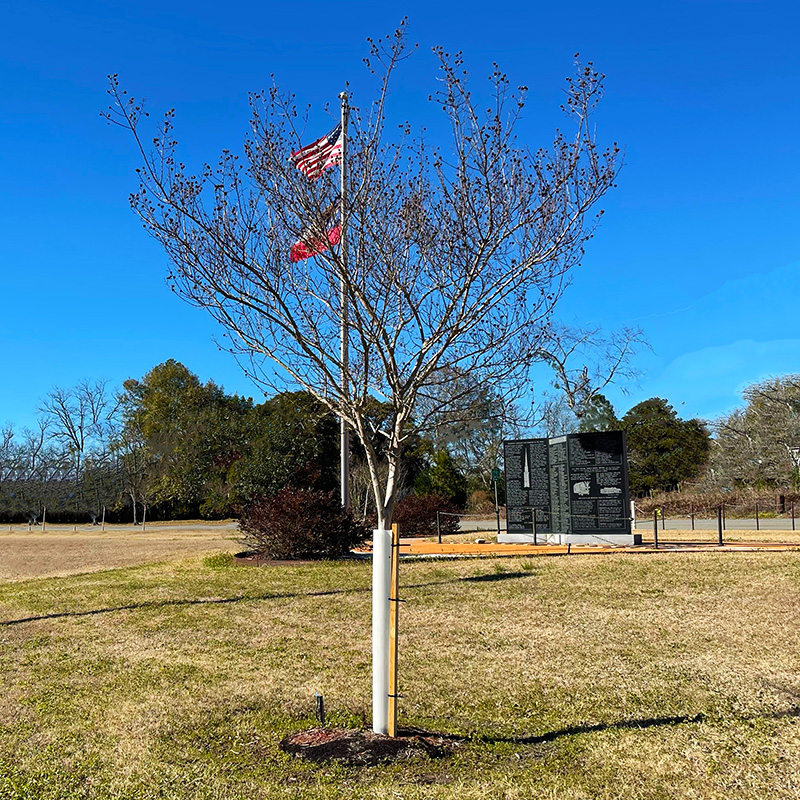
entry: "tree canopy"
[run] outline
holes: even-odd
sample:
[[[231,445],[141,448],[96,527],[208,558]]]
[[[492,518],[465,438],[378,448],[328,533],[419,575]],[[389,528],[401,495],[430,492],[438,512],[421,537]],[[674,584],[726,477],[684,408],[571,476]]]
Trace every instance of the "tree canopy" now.
[[[603,394],[598,392],[586,401],[578,427],[578,432],[592,432],[614,430],[620,430],[620,422],[611,403]]]
[[[635,405],[620,420],[620,428],[625,431],[629,458],[629,479],[632,493],[639,495],[655,490],[676,490],[680,482],[697,478],[707,461],[710,448],[710,436],[706,425],[698,419],[681,420],[672,406],[663,398],[652,398]]]
[[[393,137],[385,126],[390,80],[409,51],[403,25],[392,37],[372,43],[368,66],[379,78],[374,100],[362,105],[351,102],[344,199],[334,169],[313,182],[295,168],[287,156],[307,142],[304,110],[276,86],[252,98],[251,131],[241,156],[225,149],[217,165],[192,174],[178,158],[170,111],[156,140],[143,129],[143,106],[127,96],[112,75],[110,119],[131,131],[142,153],[141,185],[131,200],[134,209],[171,259],[170,285],[185,299],[208,310],[226,328],[231,350],[248,360],[247,372],[270,386],[302,388],[349,423],[363,445],[381,528],[389,525],[400,484],[400,462],[407,438],[428,423],[417,411],[418,402],[458,371],[473,374],[506,396],[525,389],[530,364],[545,357],[538,346],[553,335],[552,317],[570,270],[578,265],[597,222],[597,203],[614,184],[619,167],[618,148],[599,146],[591,116],[603,92],[603,76],[588,62],[567,81],[564,109],[569,119],[570,132],[556,131],[552,145],[537,150],[515,138],[526,95],[525,86],[515,90],[498,67],[491,75],[492,97],[488,107],[470,91],[461,57],[436,50],[440,68],[439,90],[432,95],[452,136],[446,148],[431,147],[428,136],[407,126]],[[290,247],[300,239],[326,237],[331,208],[343,202],[342,239],[349,247],[330,247],[312,258],[290,262]],[[376,400],[387,403],[391,413],[380,429],[373,427],[369,411]],[[339,349],[340,322],[346,313],[350,325],[348,364]]]

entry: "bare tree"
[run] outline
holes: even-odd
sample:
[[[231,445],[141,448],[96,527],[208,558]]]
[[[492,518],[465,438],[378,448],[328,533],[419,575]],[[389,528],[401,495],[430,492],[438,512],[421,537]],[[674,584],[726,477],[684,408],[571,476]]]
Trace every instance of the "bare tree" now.
[[[106,441],[116,404],[113,395],[106,390],[107,381],[97,381],[93,384],[84,379],[73,388],[54,388],[46,397],[39,409],[48,427],[50,437],[71,452],[74,459],[75,480],[80,479],[84,459],[87,453],[93,451],[106,451]]]
[[[45,505],[54,503],[61,499],[64,482],[71,472],[71,458],[63,449],[49,442],[47,421],[39,417],[36,429],[25,428],[18,435],[10,425],[4,429],[2,435],[2,449],[0,453],[0,509],[11,518],[18,514],[26,515],[30,523],[35,523]]]
[[[113,423],[113,434],[110,439],[109,448],[112,457],[115,461],[119,472],[121,493],[130,498],[133,526],[138,524],[138,507],[141,506],[144,512],[152,504],[155,496],[155,489],[159,476],[159,458],[151,452],[142,429],[141,409],[126,382],[124,391],[118,394],[112,417]]]
[[[522,406],[509,397],[494,391],[490,383],[480,382],[474,373],[457,371],[451,373],[447,381],[440,381],[433,387],[423,387],[418,397],[417,416],[428,421],[426,432],[437,451],[446,450],[457,462],[464,473],[480,481],[486,489],[491,489],[491,470],[500,464],[503,439],[520,436],[531,423],[530,415],[524,412]]]
[[[535,421],[532,428],[538,435],[546,437],[554,437],[577,431],[578,423],[577,418],[570,408],[563,394],[558,392],[552,393],[544,390],[535,400]]]
[[[226,329],[231,351],[247,359],[246,372],[269,386],[292,384],[306,389],[349,423],[364,444],[381,529],[390,525],[398,484],[398,471],[404,438],[428,421],[415,412],[420,396],[457,369],[472,374],[505,398],[525,387],[530,365],[541,358],[542,339],[571,269],[578,265],[596,223],[595,206],[615,182],[619,166],[618,147],[600,148],[590,116],[603,92],[603,77],[588,63],[568,79],[564,107],[573,130],[569,135],[557,130],[552,147],[535,151],[515,138],[527,90],[512,90],[507,77],[495,67],[489,107],[470,93],[461,58],[438,50],[441,89],[433,96],[451,133],[449,147],[438,149],[406,125],[393,140],[385,127],[385,108],[390,80],[408,51],[403,25],[394,36],[372,43],[368,65],[379,77],[376,101],[362,108],[352,106],[344,215],[340,222],[350,250],[332,246],[311,259],[289,262],[290,247],[298,240],[326,240],[330,206],[338,201],[338,177],[328,170],[319,181],[310,181],[286,158],[312,137],[305,132],[306,113],[276,87],[252,97],[251,132],[244,145],[244,160],[226,149],[217,164],[193,175],[177,160],[172,111],[168,112],[152,149],[142,127],[143,105],[126,95],[111,76],[109,119],[131,131],[143,155],[139,189],[132,197],[132,207],[169,254],[173,268],[168,280],[178,295],[210,312]],[[350,327],[350,359],[344,386],[340,382],[339,326],[346,307]],[[392,417],[380,430],[371,428],[367,411],[375,397],[390,404]],[[386,453],[388,468],[382,475],[379,452]],[[347,306],[339,307],[340,284]]]
[[[713,422],[714,437],[708,480],[714,484],[728,486],[751,486],[768,485],[787,486],[800,483],[800,375],[792,374],[768,379],[746,387],[742,394],[747,404]]]
[[[14,477],[16,469],[17,455],[17,449],[15,439],[15,432],[13,426],[9,424],[3,427],[0,431],[0,483]]]
[[[538,356],[550,366],[554,374],[553,386],[559,394],[569,412],[564,409],[558,396],[547,396],[542,418],[548,424],[557,419],[563,424],[571,411],[579,424],[591,405],[592,399],[610,385],[634,379],[640,374],[631,364],[631,359],[638,348],[647,347],[641,329],[627,327],[605,336],[600,328],[574,328],[551,325],[544,334]]]

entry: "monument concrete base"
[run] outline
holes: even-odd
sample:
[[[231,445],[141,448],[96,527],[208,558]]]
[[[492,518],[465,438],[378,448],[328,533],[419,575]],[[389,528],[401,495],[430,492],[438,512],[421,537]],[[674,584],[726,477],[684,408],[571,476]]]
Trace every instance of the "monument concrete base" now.
[[[541,533],[536,535],[536,544],[564,545],[568,544],[628,546],[641,544],[641,534],[634,533],[630,534],[553,534]],[[530,533],[500,533],[497,539],[498,543],[534,543],[534,535]]]

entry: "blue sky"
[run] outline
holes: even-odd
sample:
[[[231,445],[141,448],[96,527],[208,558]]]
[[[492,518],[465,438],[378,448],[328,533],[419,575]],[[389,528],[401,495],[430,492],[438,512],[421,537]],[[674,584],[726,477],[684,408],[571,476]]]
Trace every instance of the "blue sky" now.
[[[618,187],[603,204],[607,212],[561,307],[561,319],[570,324],[640,325],[653,349],[636,360],[643,374],[638,384],[608,393],[619,412],[652,395],[667,397],[683,416],[711,418],[736,406],[742,387],[769,375],[800,371],[800,334],[797,315],[800,260],[800,3],[697,0],[661,2],[477,4],[462,3],[259,3],[43,2],[32,0],[4,9],[0,74],[0,273],[4,292],[0,325],[0,422],[30,425],[39,401],[53,387],[101,377],[116,385],[171,357],[233,391],[259,397],[230,356],[213,343],[220,331],[205,313],[181,303],[165,286],[166,258],[129,209],[127,197],[135,188],[136,152],[123,131],[107,126],[98,114],[107,104],[105,75],[115,71],[131,94],[145,96],[154,115],[175,106],[182,157],[192,167],[215,158],[223,147],[239,149],[248,125],[247,93],[268,87],[271,75],[317,109],[334,99],[346,81],[366,98],[365,39],[389,33],[405,13],[420,51],[399,71],[391,99],[393,115],[433,127],[438,119],[426,97],[437,87],[432,45],[461,51],[477,83],[497,60],[513,81],[531,87],[526,123],[532,145],[542,145],[562,119],[557,109],[575,51],[607,74],[606,96],[597,118],[599,138],[622,143],[626,157]]]

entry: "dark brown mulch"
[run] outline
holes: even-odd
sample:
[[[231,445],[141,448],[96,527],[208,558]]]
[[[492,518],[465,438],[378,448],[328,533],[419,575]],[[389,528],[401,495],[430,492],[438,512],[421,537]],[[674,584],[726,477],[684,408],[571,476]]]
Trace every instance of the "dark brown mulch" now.
[[[271,559],[249,551],[234,554],[234,563],[240,566],[292,566],[323,563],[321,559]],[[350,555],[337,559],[340,561],[349,560],[358,556],[356,555]]]
[[[237,565],[244,566],[261,566],[298,565],[316,563],[311,560],[288,560],[270,559],[262,556],[256,553],[248,552],[241,552],[234,555],[234,560]]]
[[[280,749],[301,758],[315,762],[333,761],[354,766],[372,766],[382,763],[419,757],[438,758],[450,755],[459,745],[462,740],[458,737],[412,729],[400,729],[394,738],[364,730],[315,728],[291,734],[280,742]]]

